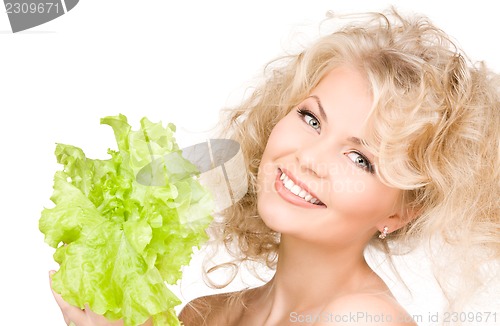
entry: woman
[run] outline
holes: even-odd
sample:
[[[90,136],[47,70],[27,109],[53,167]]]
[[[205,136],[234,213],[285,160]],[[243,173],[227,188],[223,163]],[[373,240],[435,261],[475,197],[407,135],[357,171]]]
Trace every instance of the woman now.
[[[178,316],[185,325],[373,325],[383,323],[389,325],[416,325],[385,284],[366,263],[363,253],[368,246],[375,246],[390,255],[398,248],[410,248],[426,239],[440,239],[440,244],[450,245],[448,261],[453,262],[459,282],[451,289],[442,283],[452,311],[463,308],[462,298],[469,298],[482,281],[481,266],[500,257],[499,177],[498,173],[500,109],[499,78],[480,64],[472,65],[446,35],[423,17],[403,18],[395,12],[371,15],[359,25],[348,25],[332,34],[324,36],[298,55],[287,57],[270,65],[269,78],[230,116],[232,137],[240,142],[248,165],[250,189],[243,199],[225,212],[221,225],[213,225],[220,239],[235,255],[237,262],[258,261],[277,268],[274,277],[263,286],[238,292],[199,298],[188,304]],[[57,298],[66,317],[77,325],[95,325],[83,320],[88,313],[77,311]]]

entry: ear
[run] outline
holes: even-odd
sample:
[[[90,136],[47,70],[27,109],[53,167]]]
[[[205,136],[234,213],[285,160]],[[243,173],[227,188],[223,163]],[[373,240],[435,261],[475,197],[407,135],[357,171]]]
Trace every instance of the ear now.
[[[418,214],[416,210],[407,209],[404,213],[396,213],[380,221],[376,226],[378,231],[382,232],[385,226],[388,228],[387,234],[391,233],[398,230],[406,225],[416,218]]]

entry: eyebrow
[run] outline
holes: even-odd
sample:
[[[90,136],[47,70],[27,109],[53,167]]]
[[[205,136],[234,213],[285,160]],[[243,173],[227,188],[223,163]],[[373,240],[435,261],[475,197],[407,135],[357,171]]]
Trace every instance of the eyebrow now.
[[[347,140],[348,141],[355,144],[359,145],[363,145],[363,140],[360,139],[356,137],[348,137]]]
[[[361,146],[366,146],[365,143],[366,142],[362,139],[352,136],[353,137],[348,137],[346,140],[354,144]],[[371,151],[370,153],[369,151],[368,154],[372,155]]]
[[[324,121],[328,123],[327,117],[324,109],[318,96],[314,95],[312,95],[308,97],[310,98],[314,98],[316,100],[320,113],[320,114]]]

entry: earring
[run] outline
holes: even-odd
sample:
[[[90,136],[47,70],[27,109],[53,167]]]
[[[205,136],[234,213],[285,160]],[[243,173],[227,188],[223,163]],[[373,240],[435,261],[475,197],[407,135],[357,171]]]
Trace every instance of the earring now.
[[[390,229],[386,226],[385,226],[379,235],[380,240],[381,239],[385,239],[388,234],[388,229]]]

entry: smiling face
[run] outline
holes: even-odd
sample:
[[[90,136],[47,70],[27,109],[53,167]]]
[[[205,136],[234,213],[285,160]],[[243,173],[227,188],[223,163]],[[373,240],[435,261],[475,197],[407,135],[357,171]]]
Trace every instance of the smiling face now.
[[[379,180],[371,163],[375,158],[360,144],[363,134],[362,125],[370,110],[372,101],[366,81],[360,73],[348,67],[339,67],[328,73],[311,93],[298,107],[291,110],[273,129],[264,152],[258,174],[258,210],[264,222],[273,230],[307,240],[330,245],[346,245],[354,242],[364,246],[375,233],[387,225],[390,232],[398,228],[399,217],[396,211],[396,204],[401,190],[388,187]]]

